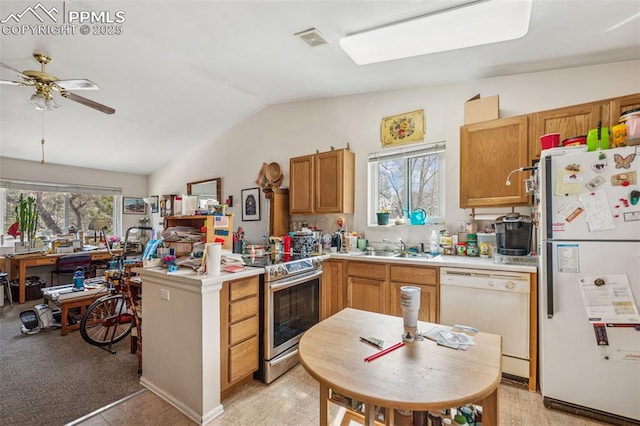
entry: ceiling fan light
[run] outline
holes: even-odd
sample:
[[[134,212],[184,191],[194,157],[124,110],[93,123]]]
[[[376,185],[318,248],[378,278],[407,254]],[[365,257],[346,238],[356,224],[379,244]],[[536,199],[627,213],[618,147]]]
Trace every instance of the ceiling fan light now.
[[[40,93],[36,93],[32,95],[30,99],[30,103],[38,110],[45,110],[46,108],[46,103],[47,101],[44,95]]]
[[[50,111],[53,110],[57,109],[61,106],[55,101],[56,100],[52,98],[45,101],[46,106],[46,110]]]

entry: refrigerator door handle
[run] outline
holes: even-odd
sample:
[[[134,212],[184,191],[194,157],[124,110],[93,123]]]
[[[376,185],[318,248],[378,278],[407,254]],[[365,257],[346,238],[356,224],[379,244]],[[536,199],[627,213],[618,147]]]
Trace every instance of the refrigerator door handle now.
[[[544,239],[548,241],[553,239],[553,216],[552,199],[553,195],[552,172],[552,166],[551,162],[552,158],[549,156],[545,158],[544,171],[545,193],[545,211],[541,213],[543,213],[545,218],[545,228],[543,231],[547,235]]]
[[[554,312],[553,271],[553,242],[546,242],[546,257],[545,261],[546,265],[545,277],[546,281],[546,291],[547,295],[546,299],[547,305],[547,318],[553,318]]]

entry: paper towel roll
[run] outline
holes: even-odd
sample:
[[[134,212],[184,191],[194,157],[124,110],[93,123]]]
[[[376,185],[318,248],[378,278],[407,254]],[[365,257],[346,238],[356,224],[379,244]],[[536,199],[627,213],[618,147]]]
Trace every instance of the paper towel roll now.
[[[222,245],[219,243],[207,243],[206,246],[206,257],[207,255],[206,264],[207,274],[212,275],[219,275],[221,271],[221,259]]]

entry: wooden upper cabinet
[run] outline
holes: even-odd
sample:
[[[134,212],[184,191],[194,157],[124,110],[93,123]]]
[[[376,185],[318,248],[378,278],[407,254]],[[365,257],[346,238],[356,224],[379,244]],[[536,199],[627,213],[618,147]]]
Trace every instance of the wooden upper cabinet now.
[[[355,172],[355,154],[347,149],[339,149],[313,155],[290,158],[290,214],[327,213],[354,213]]]
[[[289,210],[290,214],[296,214],[309,213],[313,212],[314,174],[315,155],[306,155],[306,156],[290,158],[290,189]]]
[[[345,149],[341,149],[322,153],[316,154],[315,175],[316,186],[315,191],[315,213],[354,213],[355,171],[355,154],[349,150]]]
[[[609,122],[611,126],[618,123],[620,115],[627,111],[640,108],[640,93],[638,93],[617,98],[611,99],[609,105]]]
[[[513,170],[530,164],[528,149],[528,128],[529,116],[520,116],[511,118],[494,120],[468,125],[461,127],[460,142],[460,208],[466,208],[528,205],[532,201],[526,193],[521,180],[529,176],[521,173],[512,176],[513,185],[507,186],[506,181],[508,174]]]
[[[602,120],[602,126],[606,128],[609,124],[608,110],[609,112],[609,101],[600,101],[533,113],[533,120],[532,131],[530,137],[530,159],[540,159],[541,146],[539,141],[539,137],[545,134],[552,133],[560,133],[560,141],[575,136],[587,135],[588,131],[597,127],[598,122]]]

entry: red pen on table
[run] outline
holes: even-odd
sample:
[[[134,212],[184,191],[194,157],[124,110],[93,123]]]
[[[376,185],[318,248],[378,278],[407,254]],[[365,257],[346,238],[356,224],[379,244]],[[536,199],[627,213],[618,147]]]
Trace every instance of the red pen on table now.
[[[405,343],[404,342],[400,342],[386,349],[380,351],[364,359],[365,362],[369,362],[374,360],[384,355],[401,347],[405,345]]]

